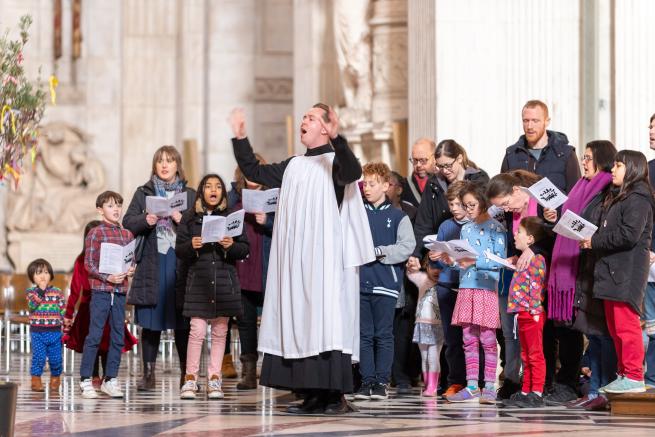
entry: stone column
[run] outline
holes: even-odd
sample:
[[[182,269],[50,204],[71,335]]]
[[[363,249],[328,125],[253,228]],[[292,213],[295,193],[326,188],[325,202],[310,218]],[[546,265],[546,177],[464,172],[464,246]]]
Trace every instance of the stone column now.
[[[236,165],[230,141],[232,134],[231,129],[227,121],[231,110],[235,107],[241,107],[246,111],[248,135],[256,152],[259,147],[258,139],[255,134],[254,111],[255,79],[256,12],[256,0],[210,0],[209,4],[208,53],[208,87],[207,92],[209,96],[208,115],[208,142],[205,156],[207,172],[216,172],[227,180],[232,179]]]
[[[613,138],[613,133],[611,111],[611,84],[612,70],[610,53],[611,35],[611,0],[599,0],[592,2],[581,2],[581,22],[582,26],[581,57],[581,133],[580,144],[584,145],[589,141],[601,138]]]
[[[177,138],[176,129],[176,120],[179,109],[177,99],[177,84],[180,79],[177,68],[178,51],[177,40],[179,14],[178,5],[175,1],[159,2],[147,1],[123,0],[122,75],[123,79],[122,96],[122,152],[117,158],[123,162],[122,189],[129,199],[136,187],[147,181],[150,174],[152,156],[155,150],[165,144],[174,144]]]
[[[437,139],[453,138],[465,147],[471,158],[491,174],[498,173],[506,146],[514,143],[522,132],[520,115],[522,106],[529,99],[541,99],[549,105],[551,118],[550,129],[566,133],[572,145],[579,145],[580,131],[580,2],[557,0],[546,2],[508,2],[500,0],[475,0],[464,2],[453,0],[436,0],[436,51]]]
[[[384,123],[396,120],[406,119],[408,115],[407,104],[407,49],[408,45],[407,12],[407,0],[375,0],[373,4],[373,15],[370,21],[372,35],[373,54],[372,58],[373,76],[373,95],[372,118],[373,123]]]
[[[340,101],[340,84],[338,80],[338,68],[334,46],[334,37],[332,19],[332,2],[320,0],[294,0],[293,5],[294,22],[293,43],[293,63],[294,67],[293,84],[293,101],[294,113],[293,128],[295,149],[296,153],[304,153],[304,146],[299,142],[298,127],[303,114],[314,104],[319,101],[336,106]]]
[[[424,137],[436,139],[437,130],[436,61],[436,0],[410,0],[408,4],[408,141],[410,145],[419,138]],[[411,173],[411,164],[403,163],[407,168],[408,174]]]
[[[651,55],[655,33],[655,27],[652,22],[655,15],[655,2],[644,0],[635,0],[630,2],[614,1],[614,59],[615,135],[615,144],[618,149],[633,149],[640,150],[650,158],[653,153],[649,150],[647,125],[650,117],[655,111],[655,57]]]

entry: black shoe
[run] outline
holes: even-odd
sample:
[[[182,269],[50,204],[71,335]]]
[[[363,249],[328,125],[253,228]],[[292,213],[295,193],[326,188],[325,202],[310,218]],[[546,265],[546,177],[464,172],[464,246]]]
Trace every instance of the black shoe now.
[[[370,399],[375,400],[383,400],[388,399],[387,385],[383,384],[377,383],[375,384],[374,384],[371,390]]]
[[[396,393],[398,396],[402,396],[411,395],[413,394],[411,385],[409,384],[398,384],[396,388]]]
[[[325,401],[321,395],[312,393],[312,394],[307,396],[304,401],[300,404],[292,405],[286,408],[287,413],[294,414],[322,414],[325,409]]]
[[[501,403],[505,407],[517,407],[519,401],[523,401],[529,395],[525,395],[520,391],[514,393],[507,399],[503,399]]]
[[[367,400],[371,399],[371,393],[373,384],[367,383],[363,383],[360,388],[355,394],[354,396],[355,400]]]
[[[352,405],[346,400],[344,394],[339,394],[336,398],[331,395],[324,410],[324,415],[340,415],[345,414],[356,411]]]
[[[503,384],[498,390],[497,393],[497,400],[503,400],[510,399],[511,396],[517,392],[519,392],[521,388],[520,384],[514,382],[506,378]]]
[[[544,407],[544,400],[543,396],[541,396],[533,392],[531,392],[516,402],[516,405],[521,408],[540,408]]]
[[[556,383],[554,386],[553,391],[544,398],[545,404],[549,406],[557,406],[562,405],[578,398],[577,394],[572,388],[567,385],[559,383]]]

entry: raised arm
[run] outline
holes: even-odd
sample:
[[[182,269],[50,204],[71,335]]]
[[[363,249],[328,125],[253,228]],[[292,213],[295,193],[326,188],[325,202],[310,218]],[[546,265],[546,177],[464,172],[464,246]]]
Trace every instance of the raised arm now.
[[[254,182],[265,185],[270,188],[277,188],[281,187],[283,174],[292,157],[280,163],[270,164],[260,164],[257,160],[247,137],[242,138],[234,137],[232,142],[235,158],[239,167],[246,178]]]
[[[229,118],[229,121],[234,137],[232,141],[235,158],[239,167],[246,178],[254,182],[265,185],[271,188],[277,188],[281,187],[284,171],[291,158],[280,163],[272,164],[260,164],[257,160],[247,137],[245,123],[245,115],[242,109],[238,108],[232,111]]]

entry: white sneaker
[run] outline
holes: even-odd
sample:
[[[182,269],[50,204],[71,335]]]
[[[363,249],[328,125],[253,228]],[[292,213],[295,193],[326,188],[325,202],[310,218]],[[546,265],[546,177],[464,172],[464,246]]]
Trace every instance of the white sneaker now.
[[[86,399],[93,399],[98,398],[98,394],[93,386],[92,381],[90,378],[86,378],[80,382],[80,388],[82,392],[82,397]]]
[[[198,389],[197,383],[195,377],[192,375],[185,375],[185,382],[181,389],[180,396],[181,399],[196,399],[196,393]]]
[[[208,382],[207,387],[207,399],[220,399],[224,398],[224,394],[221,388],[222,381],[218,375],[212,375]]]
[[[104,381],[101,386],[101,391],[109,396],[113,398],[123,398],[123,392],[121,391],[119,383],[117,378],[112,378],[112,379]]]

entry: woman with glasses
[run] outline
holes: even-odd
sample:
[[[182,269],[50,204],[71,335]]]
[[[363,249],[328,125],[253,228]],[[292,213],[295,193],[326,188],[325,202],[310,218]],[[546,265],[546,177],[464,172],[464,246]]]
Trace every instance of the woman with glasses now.
[[[489,180],[489,176],[472,161],[468,157],[465,149],[454,140],[448,139],[440,142],[435,149],[435,174],[429,179],[417,212],[414,228],[416,243],[416,249],[407,266],[409,271],[418,271],[420,267],[420,260],[425,252],[423,242],[423,238],[428,235],[436,234],[442,222],[452,217],[449,208],[446,192],[451,184],[456,181],[469,181],[485,187]],[[446,377],[448,386],[462,387],[466,385],[465,367],[463,362],[450,368]],[[456,292],[452,291],[448,293],[442,293],[437,296],[440,307],[448,307],[451,312],[455,305],[456,297]],[[459,339],[449,338],[447,333],[446,344],[461,343],[461,332]]]
[[[414,228],[417,243],[417,247],[409,263],[418,269],[418,262],[424,251],[422,240],[427,235],[436,234],[439,226],[443,221],[451,217],[445,193],[452,182],[465,180],[477,183],[484,186],[489,180],[488,174],[483,170],[478,168],[476,164],[468,158],[466,150],[454,140],[448,139],[440,142],[436,147],[434,156],[436,173],[428,180],[428,185],[423,193],[422,199],[418,210]]]
[[[540,180],[542,176],[523,170],[513,170],[493,177],[489,183],[487,190],[487,195],[491,203],[505,212],[505,225],[507,229],[507,256],[516,259],[517,270],[525,270],[529,265],[530,261],[535,254],[534,250],[543,254],[549,254],[553,243],[552,237],[540,240],[538,244],[525,250],[521,253],[516,250],[514,243],[514,230],[518,230],[518,226],[522,218],[538,216],[544,220],[544,210],[522,187],[528,187]],[[519,369],[521,364],[519,339],[514,336],[514,317],[507,312],[509,288],[513,274],[512,270],[504,269],[499,281],[499,302],[502,332],[504,338],[501,349],[501,354],[504,377],[504,382],[498,393],[498,399],[507,400],[521,389]]]
[[[599,388],[608,384],[616,372],[616,353],[606,323],[602,300],[592,298],[595,258],[593,251],[581,251],[577,241],[557,235],[553,251],[548,284],[548,318],[554,322],[559,340],[560,360],[562,364],[557,380],[575,384],[583,352],[583,333],[589,338],[588,355],[591,372],[589,393],[577,401],[570,399],[575,392],[565,386],[549,397],[551,403],[559,401],[571,401],[571,407],[583,407],[590,410],[604,410],[607,405],[607,399],[599,393]],[[610,141],[593,141],[588,143],[582,156],[583,175],[570,192],[561,212],[570,210],[593,223],[597,223],[601,205],[613,178],[610,173],[617,150]],[[545,218],[553,223],[557,221],[557,211],[548,211]]]

